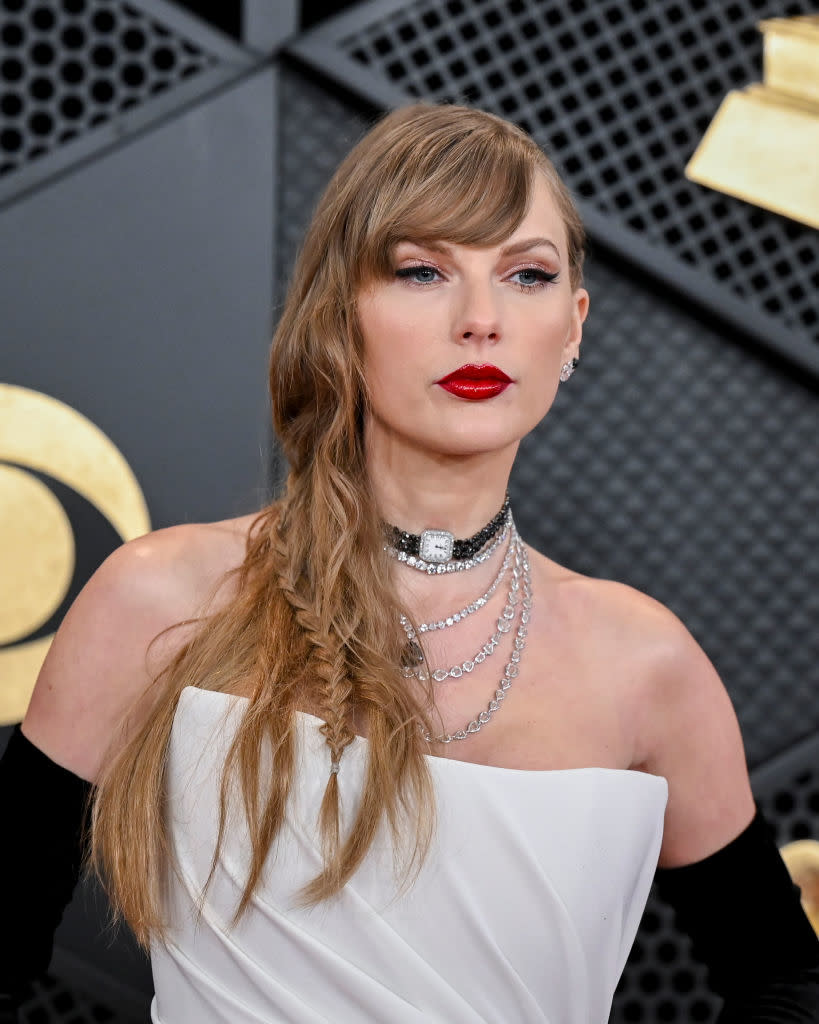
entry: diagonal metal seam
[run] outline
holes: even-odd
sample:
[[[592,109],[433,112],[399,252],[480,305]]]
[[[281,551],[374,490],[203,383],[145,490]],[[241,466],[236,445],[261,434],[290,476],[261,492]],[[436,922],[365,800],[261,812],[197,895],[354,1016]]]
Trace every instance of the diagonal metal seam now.
[[[244,65],[258,56],[251,50],[244,47],[235,39],[204,21],[191,12],[169,0],[131,0],[132,4],[140,11],[163,25],[167,29],[183,37],[223,63],[232,63],[238,66]]]
[[[274,64],[274,58],[267,57],[240,67],[215,65],[138,106],[129,109],[86,132],[76,139],[63,144],[52,152],[0,179],[0,213],[6,207],[25,198],[96,159],[198,106],[206,104],[219,94],[239,85],[248,78]]]
[[[798,329],[789,329],[779,320],[758,306],[751,306],[730,288],[721,286],[705,270],[697,269],[602,210],[591,201],[579,198],[578,207],[586,225],[591,243],[599,242],[625,264],[670,288],[686,304],[696,306],[713,321],[726,325],[746,343],[773,354],[819,380],[819,348],[809,334]],[[349,91],[369,105],[388,110],[413,101],[414,97],[370,69],[358,64],[339,48],[340,43],[376,21],[398,13],[404,5],[393,0],[369,0],[320,24],[285,44],[282,53],[314,75]]]
[[[819,732],[813,731],[799,740],[790,744],[782,751],[766,759],[750,772],[755,794],[764,798],[771,798],[783,784],[812,768],[815,770],[819,762]],[[817,787],[819,787],[819,771],[817,777]]]
[[[49,969],[49,974],[70,986],[71,990],[85,997],[95,1010],[103,1008],[109,1012],[115,1011],[117,1024],[133,1024],[144,1020],[152,992],[140,991],[134,984],[133,980],[128,981],[110,974],[66,946],[55,944],[52,960]],[[144,963],[148,964],[147,954]],[[136,961],[136,953],[132,956]]]
[[[139,0],[133,7],[138,14],[200,51],[204,64],[192,76],[174,81],[168,88],[110,116],[99,124],[81,127],[75,138],[60,143],[37,158],[23,163],[0,178],[0,211],[12,203],[20,200],[139,135],[210,100],[221,92],[241,83],[249,76],[273,64],[276,53],[264,54],[244,48],[230,38],[168,0]]]

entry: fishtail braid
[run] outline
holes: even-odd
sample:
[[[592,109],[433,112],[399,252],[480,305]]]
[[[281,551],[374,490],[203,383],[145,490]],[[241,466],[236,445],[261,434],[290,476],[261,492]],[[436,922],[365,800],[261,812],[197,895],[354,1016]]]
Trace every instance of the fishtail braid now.
[[[335,861],[340,841],[340,805],[337,774],[343,752],[356,736],[351,724],[354,687],[345,647],[334,628],[323,624],[310,597],[303,593],[305,581],[301,566],[295,562],[294,554],[284,539],[281,520],[275,533],[274,550],[279,567],[278,580],[280,591],[287,601],[309,647],[309,652],[304,671],[305,680],[318,682],[318,698],[323,717],[322,731],[330,754],[331,769],[320,810],[319,822],[324,840],[326,861]]]

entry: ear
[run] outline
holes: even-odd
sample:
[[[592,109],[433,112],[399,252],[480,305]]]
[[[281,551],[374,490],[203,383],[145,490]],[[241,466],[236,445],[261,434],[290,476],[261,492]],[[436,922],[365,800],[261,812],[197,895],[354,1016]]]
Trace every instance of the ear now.
[[[582,338],[582,328],[588,312],[589,304],[589,295],[585,288],[577,288],[572,295],[572,302],[573,306],[569,328],[564,346],[563,355],[564,361],[568,361],[579,356],[579,350]]]

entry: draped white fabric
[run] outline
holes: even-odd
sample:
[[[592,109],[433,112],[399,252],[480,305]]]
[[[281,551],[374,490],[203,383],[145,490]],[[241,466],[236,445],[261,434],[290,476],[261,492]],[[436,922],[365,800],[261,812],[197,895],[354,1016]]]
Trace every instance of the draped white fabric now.
[[[659,852],[667,793],[666,780],[638,772],[593,768],[551,771],[511,770],[430,757],[438,801],[438,825],[434,845],[416,882],[403,894],[396,889],[392,846],[385,835],[338,898],[308,910],[295,907],[294,893],[316,874],[320,862],[315,823],[329,768],[329,756],[315,716],[298,714],[298,774],[287,823],[269,859],[263,883],[237,927],[230,924],[246,872],[248,839],[237,803],[201,916],[196,916],[200,892],[210,869],[217,828],[219,787],[225,754],[245,705],[244,699],[188,687],[181,695],[171,738],[167,776],[170,827],[180,871],[169,883],[170,941],[151,950],[156,994],[151,1012],[155,1024],[256,1024],[269,1021],[278,1024],[417,1024],[603,1024],[608,1018],[612,996],[642,914]],[[361,790],[368,742],[359,737],[345,752],[338,778],[347,822]]]

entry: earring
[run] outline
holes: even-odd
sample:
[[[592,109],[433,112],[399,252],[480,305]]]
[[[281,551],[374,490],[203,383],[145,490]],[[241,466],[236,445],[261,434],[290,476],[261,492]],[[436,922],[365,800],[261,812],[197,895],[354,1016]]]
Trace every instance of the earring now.
[[[565,382],[569,380],[580,360],[576,357],[562,365],[559,378],[561,382]]]

